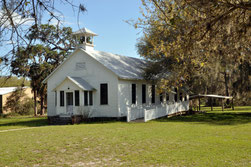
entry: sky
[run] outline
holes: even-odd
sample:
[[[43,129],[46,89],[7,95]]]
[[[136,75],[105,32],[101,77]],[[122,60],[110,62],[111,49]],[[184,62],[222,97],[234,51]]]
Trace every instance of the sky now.
[[[126,56],[135,57],[139,58],[136,47],[137,39],[141,37],[141,30],[135,28],[131,25],[125,22],[131,20],[136,20],[141,17],[140,10],[141,5],[141,0],[72,0],[73,3],[78,5],[80,3],[84,4],[87,10],[88,11],[80,15],[78,23],[78,12],[76,11],[74,12],[71,6],[64,4],[59,0],[55,0],[56,3],[55,6],[62,14],[61,18],[63,18],[64,22],[63,26],[71,27],[74,32],[84,27],[99,35],[94,38],[95,50],[103,51]],[[8,45],[2,45],[0,48],[0,55],[5,55],[12,48]],[[1,75],[9,75],[9,69],[5,68],[0,71]],[[45,14],[43,20],[49,19]]]
[[[74,0],[74,3],[78,4],[80,2],[84,4],[87,9],[85,13],[80,15],[79,25],[77,19],[77,12],[74,13],[72,9],[69,6],[61,4],[57,4],[58,9],[63,12],[65,23],[64,21],[64,25],[72,27],[73,31],[76,31],[80,28],[86,27],[98,35],[97,37],[94,37],[94,44],[96,50],[104,51],[131,57],[139,57],[136,47],[135,47],[137,40],[140,36],[140,30],[134,28],[133,26],[126,23],[126,20],[137,20],[141,16],[140,13],[141,0],[77,0],[79,1]]]

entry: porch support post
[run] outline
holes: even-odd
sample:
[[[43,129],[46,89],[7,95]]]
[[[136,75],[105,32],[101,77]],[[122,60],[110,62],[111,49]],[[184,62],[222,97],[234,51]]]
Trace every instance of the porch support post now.
[[[200,95],[199,97],[199,112],[201,108],[200,105]]]
[[[213,98],[210,98],[211,106],[211,111],[213,111]]]
[[[232,110],[234,110],[234,99],[232,97]]]
[[[166,97],[166,92],[165,90],[163,94],[162,92],[163,102],[163,104],[167,104]]]
[[[222,97],[222,111],[224,111],[224,99]]]

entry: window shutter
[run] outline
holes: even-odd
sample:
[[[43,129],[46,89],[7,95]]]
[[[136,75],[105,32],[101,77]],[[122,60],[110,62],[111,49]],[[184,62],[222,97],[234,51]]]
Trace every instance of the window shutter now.
[[[108,85],[106,82],[105,84],[101,84],[100,87],[100,101],[101,105],[105,105],[108,104]]]
[[[151,101],[153,105],[155,102],[155,85],[152,85],[152,91],[151,89],[152,93],[152,98]]]
[[[89,105],[92,106],[93,104],[93,92],[91,91],[89,91]]]
[[[175,89],[175,96],[174,94],[175,98],[174,96],[175,99],[174,99],[176,103],[178,99],[178,94],[177,96],[178,92],[176,87]]]
[[[88,91],[84,91],[84,105],[87,106],[88,106]]]
[[[142,86],[142,104],[146,103],[146,85],[144,83]]]
[[[136,84],[132,84],[132,104],[136,104]]]
[[[163,103],[163,93],[160,93],[159,98],[160,96],[160,102]]]
[[[79,91],[77,90],[75,90],[75,106],[79,106],[80,102]]]
[[[60,91],[60,106],[64,106],[64,91]]]

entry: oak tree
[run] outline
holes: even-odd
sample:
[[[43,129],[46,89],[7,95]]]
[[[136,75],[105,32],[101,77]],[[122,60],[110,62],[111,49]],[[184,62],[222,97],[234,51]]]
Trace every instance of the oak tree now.
[[[244,62],[250,64],[251,56],[250,44],[251,44],[251,0],[240,0],[236,1],[230,0],[211,0],[213,1],[199,0],[141,0],[144,7],[142,11],[142,17],[134,24],[136,28],[142,28],[143,34],[137,45],[139,54],[149,61],[149,65],[145,71],[145,78],[157,81],[162,86],[170,85],[177,86],[181,86],[188,83],[196,89],[199,85],[194,85],[194,83],[200,84],[204,82],[214,84],[217,80],[221,80],[225,83],[226,93],[228,96],[229,73],[234,74],[238,71],[238,67]],[[246,80],[249,80],[249,76]]]
[[[36,38],[32,39],[33,38],[25,38],[30,32],[30,28],[34,32],[40,33],[40,25],[45,24],[55,25],[58,29],[64,25],[65,18],[64,13],[60,7],[63,6],[70,8],[77,15],[76,22],[78,23],[79,18],[81,13],[85,12],[86,10],[85,6],[81,3],[71,0],[62,0],[58,1],[54,0],[1,0],[0,3],[0,46],[9,46],[10,50],[2,56],[1,54],[0,62],[4,63],[5,67],[9,67],[9,63],[6,62],[11,62],[12,57],[9,55],[13,55],[12,53],[20,47],[26,47],[32,44]],[[60,2],[61,6],[58,5]]]
[[[58,29],[54,26],[46,24],[40,26],[38,31],[31,29],[29,34],[27,34],[26,38],[36,41],[36,42],[32,44],[25,47],[20,47],[13,53],[11,63],[10,61],[11,67],[11,72],[18,76],[26,77],[30,78],[31,82],[31,86],[34,94],[34,105],[35,103],[34,111],[34,115],[37,115],[37,97],[41,98],[40,99],[40,105],[41,107],[40,114],[44,114],[44,103],[46,99],[46,86],[42,82],[66,57],[74,48],[74,44],[72,35],[72,29],[69,27],[65,27]]]

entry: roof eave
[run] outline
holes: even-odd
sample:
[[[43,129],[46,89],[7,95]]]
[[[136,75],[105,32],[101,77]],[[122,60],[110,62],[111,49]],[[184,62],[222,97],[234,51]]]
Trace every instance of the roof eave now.
[[[132,80],[143,81],[147,81],[145,79],[141,78],[132,78],[126,77],[118,76],[119,79],[124,80]]]
[[[82,32],[79,32],[71,34],[76,36],[77,35],[87,35],[94,36],[98,36],[98,34],[92,33]]]
[[[86,88],[81,85],[78,83],[73,79],[69,76],[66,77],[71,81],[77,86],[80,88],[85,91],[95,91],[96,89],[92,87],[91,89]]]

